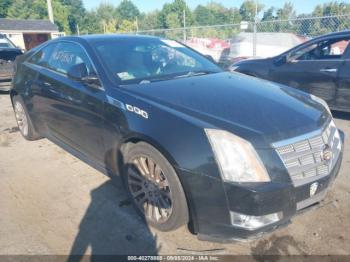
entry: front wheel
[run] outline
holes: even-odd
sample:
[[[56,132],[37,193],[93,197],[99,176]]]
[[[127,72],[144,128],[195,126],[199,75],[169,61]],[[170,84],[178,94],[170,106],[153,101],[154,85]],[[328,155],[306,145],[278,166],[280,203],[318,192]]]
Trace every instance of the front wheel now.
[[[126,185],[137,211],[143,216],[150,225],[162,231],[169,231],[174,230],[188,222],[189,217],[187,204],[184,192],[178,177],[175,171],[171,165],[161,153],[153,147],[145,143],[141,142],[132,146],[126,153],[124,175]]]

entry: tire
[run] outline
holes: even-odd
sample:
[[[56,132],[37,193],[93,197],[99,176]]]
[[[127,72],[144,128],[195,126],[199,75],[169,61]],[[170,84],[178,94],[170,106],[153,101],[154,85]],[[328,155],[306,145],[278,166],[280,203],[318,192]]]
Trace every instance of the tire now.
[[[41,138],[40,136],[35,130],[26,108],[24,104],[22,99],[18,96],[14,96],[12,99],[12,102],[16,120],[19,130],[22,136],[27,140],[32,141],[37,140]]]
[[[140,142],[131,146],[125,154],[124,158],[123,179],[129,195],[137,211],[146,221],[151,226],[161,231],[172,231],[189,222],[189,215],[187,203],[184,192],[179,179],[173,167],[159,151],[152,146],[144,142]]]

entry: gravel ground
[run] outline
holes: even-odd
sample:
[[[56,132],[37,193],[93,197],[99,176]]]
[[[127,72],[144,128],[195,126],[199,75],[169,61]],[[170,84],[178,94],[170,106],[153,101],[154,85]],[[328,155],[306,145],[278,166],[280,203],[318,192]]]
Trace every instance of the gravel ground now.
[[[203,254],[203,250],[207,254],[274,254],[278,255],[291,254],[350,254],[350,181],[349,174],[350,162],[349,141],[347,136],[343,164],[339,175],[324,201],[318,207],[294,218],[292,224],[256,241],[223,244],[200,241],[184,227],[169,233],[158,232],[143,223],[126,200],[126,195],[121,185],[114,186],[108,178],[63,150],[46,139],[33,142],[24,141],[17,129],[8,94],[2,94],[0,98],[0,221],[0,255],[13,254],[135,254]],[[350,114],[335,113],[336,123],[346,134],[350,134]]]

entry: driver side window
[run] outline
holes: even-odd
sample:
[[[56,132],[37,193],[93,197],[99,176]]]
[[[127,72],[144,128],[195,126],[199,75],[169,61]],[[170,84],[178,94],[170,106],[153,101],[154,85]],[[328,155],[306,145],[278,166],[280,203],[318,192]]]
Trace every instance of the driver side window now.
[[[334,39],[326,40],[316,43],[314,43],[296,51],[291,54],[291,59],[300,61],[311,60],[340,59],[344,53],[350,41],[350,38],[342,38],[338,39]]]
[[[51,56],[48,62],[48,67],[53,70],[59,73],[66,75],[68,71],[71,67],[75,65],[84,63],[86,67],[87,71],[89,75],[95,74],[93,67],[90,61],[82,47],[74,43],[66,42],[60,42],[53,51]]]

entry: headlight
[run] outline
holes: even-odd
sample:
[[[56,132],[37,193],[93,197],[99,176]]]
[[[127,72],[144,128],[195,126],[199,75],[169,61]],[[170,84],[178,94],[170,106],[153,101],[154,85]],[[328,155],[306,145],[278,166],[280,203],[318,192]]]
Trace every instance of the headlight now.
[[[230,212],[231,220],[232,225],[250,230],[254,230],[262,227],[268,225],[272,224],[279,221],[282,217],[282,213],[275,213],[262,216],[254,216],[246,215],[235,212]]]
[[[247,141],[233,134],[226,131],[213,129],[205,129],[205,131],[209,140],[221,173],[222,179],[229,182],[269,182],[270,178],[262,162],[251,144]]]
[[[314,95],[310,94],[310,98],[315,101],[324,106],[329,113],[331,115],[332,115],[331,111],[326,101],[321,98]]]

